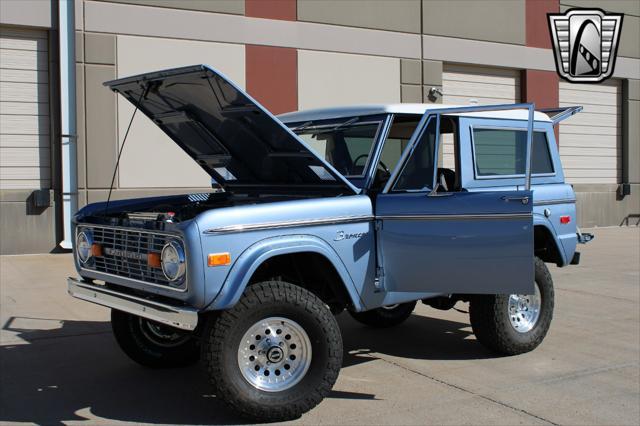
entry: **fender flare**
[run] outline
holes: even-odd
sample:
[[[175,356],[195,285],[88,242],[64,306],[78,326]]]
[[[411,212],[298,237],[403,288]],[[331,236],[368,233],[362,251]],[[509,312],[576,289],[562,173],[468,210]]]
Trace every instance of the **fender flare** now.
[[[563,247],[556,234],[552,225],[547,218],[540,214],[533,214],[533,223],[534,227],[544,227],[548,231],[551,236],[553,240],[560,257],[562,261],[562,265],[568,264]]]
[[[263,262],[275,256],[295,253],[310,252],[322,255],[333,265],[341,279],[355,309],[362,310],[364,306],[353,281],[344,264],[336,252],[327,242],[313,235],[289,235],[269,238],[259,241],[248,247],[238,258],[234,263],[225,280],[220,291],[209,306],[207,310],[221,310],[230,308],[239,300],[254,273]]]

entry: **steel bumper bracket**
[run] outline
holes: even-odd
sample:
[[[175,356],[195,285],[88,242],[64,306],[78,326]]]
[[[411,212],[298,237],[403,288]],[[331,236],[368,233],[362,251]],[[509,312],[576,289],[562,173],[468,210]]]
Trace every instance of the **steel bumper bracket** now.
[[[169,305],[122,293],[93,284],[85,282],[78,278],[67,278],[68,292],[73,297],[125,312],[167,325],[185,330],[194,330],[198,322],[198,314],[197,310],[190,308]]]

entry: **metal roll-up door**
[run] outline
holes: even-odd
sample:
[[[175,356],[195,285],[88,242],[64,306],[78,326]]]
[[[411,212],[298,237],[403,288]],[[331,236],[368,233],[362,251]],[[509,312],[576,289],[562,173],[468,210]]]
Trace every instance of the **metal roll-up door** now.
[[[520,74],[518,70],[463,65],[445,64],[443,72],[443,103],[454,105],[463,105],[508,104],[520,102]],[[447,168],[454,168],[453,141],[445,139],[443,143],[443,166]]]
[[[51,187],[49,104],[48,51],[48,35],[47,31],[0,26],[0,189],[46,189]]]
[[[566,180],[569,183],[584,184],[617,184],[621,179],[621,85],[619,80],[611,80],[597,84],[577,84],[565,82],[560,82],[559,96],[560,106],[582,105],[584,108],[582,112],[570,118],[560,125],[559,147]]]

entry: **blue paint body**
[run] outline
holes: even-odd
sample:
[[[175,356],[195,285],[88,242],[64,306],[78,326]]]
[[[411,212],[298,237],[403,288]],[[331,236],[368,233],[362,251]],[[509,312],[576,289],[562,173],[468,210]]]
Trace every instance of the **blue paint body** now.
[[[560,256],[558,266],[565,266],[572,260],[576,247],[576,225],[575,196],[571,187],[565,183],[552,125],[543,121],[535,122],[534,130],[546,133],[554,170],[553,174],[532,177],[532,191],[524,191],[524,176],[480,178],[475,174],[471,130],[475,125],[526,129],[527,121],[460,116],[459,121],[459,166],[462,191],[445,193],[414,192],[367,194],[376,170],[372,160],[363,177],[344,186],[348,190],[338,195],[301,196],[296,199],[255,202],[222,203],[181,222],[163,224],[163,232],[180,237],[184,244],[187,266],[187,291],[180,292],[82,268],[76,258],[76,265],[81,276],[171,298],[203,311],[228,309],[237,302],[257,268],[272,257],[297,253],[315,253],[324,257],[333,265],[350,299],[351,308],[357,312],[391,304],[449,294],[533,293],[534,227],[544,227],[551,236]],[[152,210],[154,206],[186,202],[185,195],[110,202],[107,213]],[[105,203],[95,203],[84,208],[75,216],[74,227],[111,223],[105,219]],[[229,251],[232,261],[228,266],[207,267],[207,255]],[[379,159],[385,139],[385,131],[381,131],[375,143],[372,158]],[[571,223],[560,224],[560,216],[571,216]],[[393,117],[390,113],[385,122],[385,130]],[[327,170],[337,173],[329,164]]]

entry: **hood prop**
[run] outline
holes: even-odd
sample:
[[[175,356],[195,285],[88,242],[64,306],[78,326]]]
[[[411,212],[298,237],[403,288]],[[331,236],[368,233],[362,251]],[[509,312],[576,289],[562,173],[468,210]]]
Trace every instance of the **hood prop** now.
[[[139,108],[138,106],[143,98],[145,98],[151,86],[151,85],[148,81],[145,88],[142,92],[136,104],[123,139],[121,147],[120,147],[113,173],[108,195],[106,202],[104,212],[103,214],[106,218],[108,211],[108,209],[117,171],[122,153],[130,130],[134,119]]]

